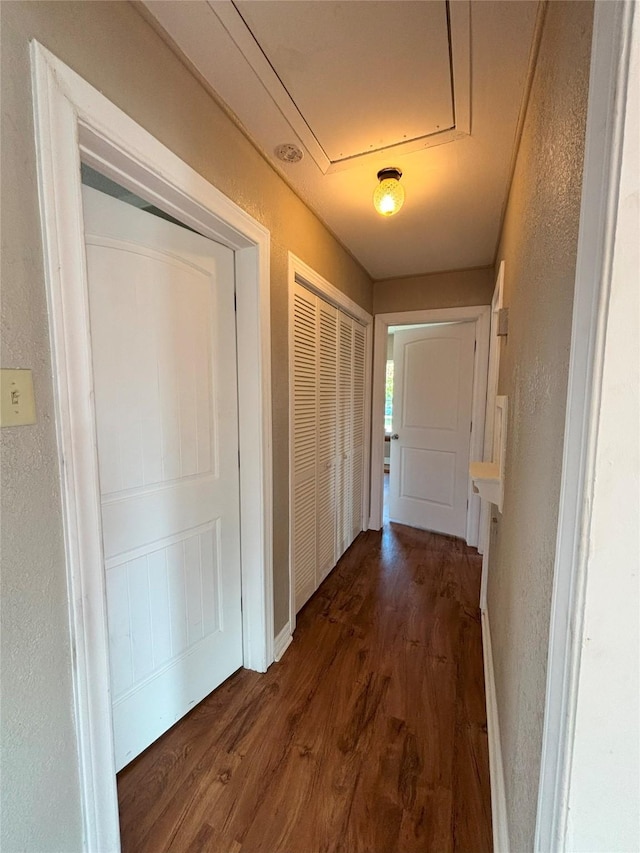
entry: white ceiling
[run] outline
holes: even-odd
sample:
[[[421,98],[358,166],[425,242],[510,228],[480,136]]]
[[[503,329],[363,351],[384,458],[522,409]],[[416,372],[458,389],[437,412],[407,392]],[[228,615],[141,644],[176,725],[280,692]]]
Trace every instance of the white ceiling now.
[[[388,0],[196,0],[192,2],[145,0],[145,6],[179,49],[238,118],[253,140],[290,184],[318,214],[375,279],[492,264],[511,170],[519,112],[522,106],[538,4],[536,0]],[[384,218],[375,212],[371,201],[378,170],[388,165],[401,167],[406,194],[405,207],[394,217]],[[299,163],[283,163],[274,156],[277,145],[295,143],[305,154]]]

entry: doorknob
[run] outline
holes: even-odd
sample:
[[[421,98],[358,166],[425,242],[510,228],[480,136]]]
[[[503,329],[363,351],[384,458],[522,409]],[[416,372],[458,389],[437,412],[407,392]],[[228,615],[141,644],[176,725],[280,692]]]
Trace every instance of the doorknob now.
[[[399,434],[397,433],[395,433],[390,436],[391,440],[398,440],[399,438]]]

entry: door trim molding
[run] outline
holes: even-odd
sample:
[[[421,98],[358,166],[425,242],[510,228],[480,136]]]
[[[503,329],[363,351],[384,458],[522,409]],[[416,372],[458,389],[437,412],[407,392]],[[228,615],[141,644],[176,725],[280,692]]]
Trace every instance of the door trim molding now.
[[[482,460],[485,417],[490,321],[490,305],[410,311],[379,314],[375,316],[374,347],[373,357],[371,465],[370,480],[371,487],[369,529],[380,530],[383,523],[385,370],[386,361],[388,328],[393,325],[451,322],[474,322],[476,326],[476,338],[477,344],[474,359],[474,368],[470,460]],[[479,534],[480,499],[472,490],[472,484],[469,478],[466,540],[469,545],[477,546]]]
[[[490,776],[491,810],[493,842],[493,850],[497,853],[510,853],[504,769],[502,754],[492,647],[488,609],[481,607],[482,644],[484,669],[485,698]]]
[[[505,261],[501,259],[491,304],[489,353],[488,351],[488,366],[485,420],[484,447],[483,461],[492,461],[495,409],[498,386],[500,357],[501,353],[501,342],[497,334],[498,312],[503,306],[503,301],[505,266]],[[480,513],[478,550],[483,555],[480,597],[480,609],[486,608],[487,594],[492,511],[490,502],[482,499]]]
[[[45,272],[50,328],[69,605],[74,703],[83,822],[84,850],[119,851],[120,843],[109,681],[108,640],[103,572],[94,570],[103,563],[95,420],[80,170],[81,160],[210,238],[233,249],[236,257],[240,473],[241,547],[243,600],[243,652],[245,666],[263,672],[273,660],[272,505],[269,232],[40,44],[32,40],[31,53],[35,130]]]
[[[369,517],[370,469],[370,443],[368,438],[371,428],[371,396],[373,316],[319,274],[297,256],[289,251],[288,258],[288,341],[289,351],[288,355],[289,371],[288,385],[289,401],[289,578],[289,624],[292,635],[296,627],[295,584],[293,557],[293,456],[293,409],[292,405],[293,395],[293,323],[294,287],[297,282],[355,319],[365,328],[365,432],[363,466],[362,529],[367,530]]]
[[[629,99],[631,45],[640,32],[639,10],[635,2],[595,3],[580,217],[577,252],[560,495],[552,593],[545,704],[534,850],[563,852],[568,849],[569,802],[582,647],[586,641],[584,635],[585,601],[588,563],[591,555],[590,531],[605,344],[619,201],[624,125]]]

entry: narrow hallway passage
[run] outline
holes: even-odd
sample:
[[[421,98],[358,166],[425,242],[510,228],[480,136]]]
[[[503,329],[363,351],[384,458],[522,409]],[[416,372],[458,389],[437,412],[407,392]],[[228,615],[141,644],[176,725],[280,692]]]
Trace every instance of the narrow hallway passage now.
[[[491,851],[490,795],[480,620],[478,607],[481,558],[460,540],[388,523],[382,532],[363,532],[300,614],[294,640],[283,660],[263,675],[241,669],[118,776],[123,853],[321,853],[417,853],[478,852]]]

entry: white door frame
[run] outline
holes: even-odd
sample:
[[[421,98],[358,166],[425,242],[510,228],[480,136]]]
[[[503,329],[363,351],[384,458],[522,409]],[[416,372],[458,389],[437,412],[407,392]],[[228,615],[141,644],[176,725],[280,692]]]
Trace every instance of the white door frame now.
[[[74,695],[85,850],[109,853],[120,849],[109,679],[108,644],[104,582],[101,523],[80,169],[81,160],[203,234],[235,250],[238,352],[241,544],[243,603],[243,651],[245,667],[264,672],[273,659],[272,493],[269,271],[269,232],[36,41],[31,46],[36,139],[47,295],[49,310],[68,587]]]
[[[411,311],[379,314],[375,316],[373,367],[371,461],[371,491],[369,529],[380,530],[383,523],[384,451],[384,413],[387,342],[389,326],[451,322],[474,322],[476,326],[476,349],[474,357],[474,367],[470,461],[482,460],[485,416],[490,316],[490,305]],[[469,478],[466,540],[469,545],[477,546],[479,534],[480,498],[472,492],[472,484]]]
[[[368,528],[369,510],[370,445],[371,415],[372,335],[373,316],[330,283],[299,258],[290,252],[288,266],[289,367],[289,593],[289,624],[289,636],[276,643],[278,648],[282,647],[281,655],[287,647],[296,625],[295,592],[295,584],[293,558],[293,442],[291,438],[293,434],[293,323],[294,287],[297,282],[358,321],[365,329],[365,395],[364,404],[365,418],[364,437],[362,514],[361,523],[363,531]]]
[[[634,94],[629,93],[631,44],[640,34],[640,10],[635,2],[595,3],[580,219],[577,253],[561,484],[551,609],[544,724],[534,850],[566,851],[571,776],[582,646],[589,641],[584,635],[585,595],[588,565],[591,554],[591,518],[595,481],[595,466],[608,310],[612,279],[612,262],[615,249],[625,115]],[[625,224],[630,233],[631,211]]]
[[[498,315],[503,305],[505,263],[503,259],[500,263],[491,305],[489,350],[485,421],[483,461],[492,461],[496,399],[498,390],[500,356],[501,352],[501,341],[497,335]],[[488,571],[492,513],[490,501],[481,500],[478,551],[483,555],[480,596],[480,610],[486,610],[487,600]]]

